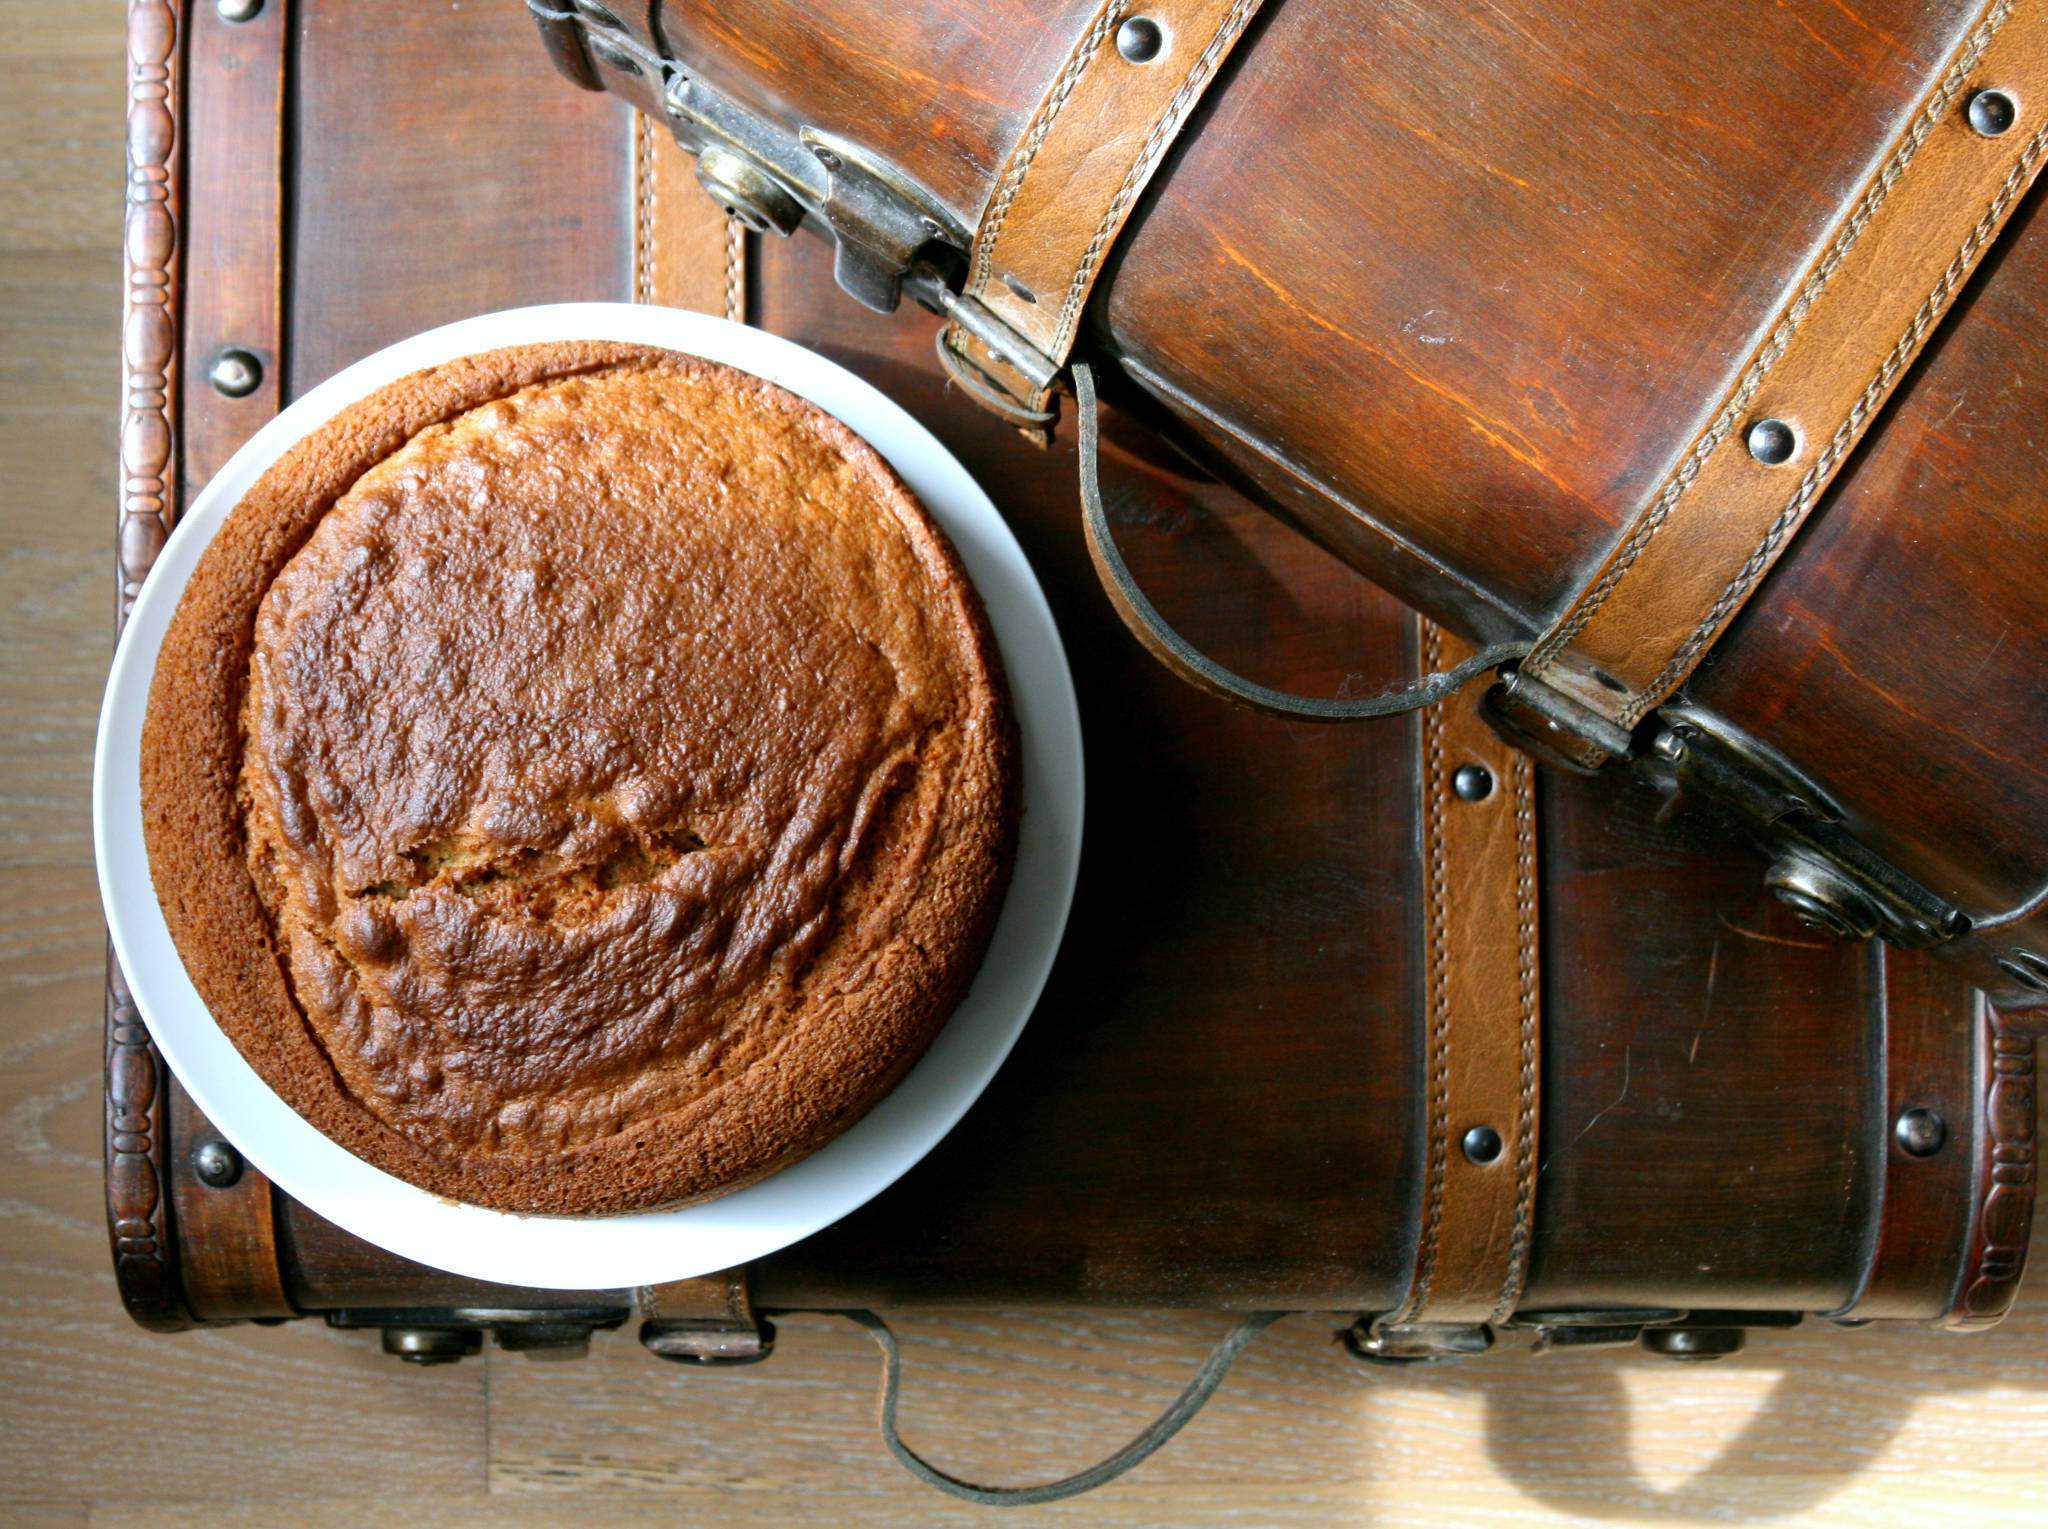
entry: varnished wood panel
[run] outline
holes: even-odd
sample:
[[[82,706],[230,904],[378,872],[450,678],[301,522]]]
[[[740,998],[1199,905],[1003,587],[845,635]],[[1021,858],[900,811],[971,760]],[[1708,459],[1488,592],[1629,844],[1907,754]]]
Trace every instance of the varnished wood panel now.
[[[1786,279],[1824,240],[1888,124],[1902,123],[1927,75],[1978,10],[1973,3],[1888,0],[1855,8],[1808,0],[1762,8],[1704,1],[1604,5],[1598,25],[1550,0],[1474,1],[1352,10],[1339,5],[1279,6],[1239,48],[1218,99],[1122,245],[1106,315],[1118,349],[1198,397],[1401,540],[1435,554],[1539,629],[1679,456],[1761,331]],[[1254,174],[1258,195],[1234,194]]]
[[[630,299],[629,237],[615,240],[622,259],[606,267],[589,262],[580,232],[589,226],[628,227],[630,159],[620,146],[626,105],[567,87],[547,60],[522,5],[501,0],[449,5],[378,5],[371,25],[362,6],[343,0],[297,0],[296,90],[299,155],[318,155],[329,172],[303,188],[292,204],[295,287],[288,313],[286,398],[293,397],[347,364],[416,330],[494,309],[550,301]],[[391,120],[387,103],[350,83],[381,70],[434,75],[440,87],[432,103],[401,123]],[[541,162],[496,163],[463,153],[485,121],[509,119],[548,150]]]

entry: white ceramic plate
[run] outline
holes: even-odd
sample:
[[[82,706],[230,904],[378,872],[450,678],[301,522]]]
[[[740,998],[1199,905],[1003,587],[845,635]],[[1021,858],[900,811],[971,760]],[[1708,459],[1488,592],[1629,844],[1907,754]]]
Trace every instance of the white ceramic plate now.
[[[111,937],[144,1019],[172,1068],[202,1109],[244,1155],[285,1191],[341,1227],[408,1258],[473,1278],[551,1288],[616,1288],[680,1279],[741,1264],[792,1243],[856,1209],[914,1165],[970,1107],[1014,1043],[1042,990],[1065,924],[1077,873],[1083,808],[1082,744],[1071,678],[1049,607],[1021,549],[979,486],[929,432],[873,387],[826,359],[763,331],[680,310],[620,304],[561,304],[484,315],[417,335],[366,358],[311,391],[258,432],[203,490],[157,560],[119,644],[104,701],[95,760],[94,821],[97,866]],[[499,346],[559,340],[604,340],[648,344],[710,358],[776,382],[834,414],[879,450],[947,532],[979,590],[1004,658],[1022,739],[1024,816],[1014,876],[993,942],[971,991],[914,1070],[869,1115],[817,1152],[760,1183],[707,1204],[670,1212],[577,1220],[527,1217],[450,1203],[373,1168],[318,1132],[268,1089],[216,1025],[182,967],[154,894],[143,840],[139,780],[140,735],[152,672],[170,617],[204,548],[247,489],[287,447],[357,399],[417,369]]]

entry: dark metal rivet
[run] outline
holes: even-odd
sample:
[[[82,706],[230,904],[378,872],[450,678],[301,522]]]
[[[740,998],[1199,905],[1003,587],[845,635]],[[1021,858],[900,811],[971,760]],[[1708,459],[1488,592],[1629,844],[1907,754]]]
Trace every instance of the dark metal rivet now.
[[[1894,1134],[1901,1148],[1909,1155],[1922,1158],[1931,1156],[1938,1152],[1946,1141],[1947,1129],[1943,1117],[1932,1109],[1917,1107],[1903,1111],[1896,1123]]]
[[[193,1171],[202,1183],[214,1189],[227,1189],[239,1181],[244,1169],[244,1162],[238,1151],[227,1142],[216,1138],[202,1142],[194,1150],[192,1158]]]
[[[1782,465],[1794,456],[1798,445],[1797,433],[1792,426],[1780,419],[1767,418],[1754,423],[1747,433],[1746,442],[1751,455],[1759,462],[1768,466]]]
[[[1132,17],[1121,24],[1116,35],[1116,46],[1122,57],[1129,62],[1136,64],[1148,63],[1158,57],[1164,45],[1164,34],[1159,24],[1147,17]]]
[[[1967,119],[1972,129],[1982,136],[1993,137],[2002,135],[2014,125],[2018,115],[2017,103],[2009,93],[1996,89],[1986,89],[1976,92],[1970,99],[1966,109]]]
[[[1499,1158],[1503,1149],[1503,1141],[1498,1131],[1491,1126],[1475,1126],[1464,1134],[1462,1145],[1464,1153],[1468,1160],[1477,1165],[1490,1164]]]
[[[480,1330],[388,1327],[382,1330],[382,1347],[384,1352],[416,1365],[431,1366],[454,1363],[481,1351],[483,1334]]]
[[[245,23],[255,18],[263,9],[264,0],[217,0],[216,10],[223,20],[232,23]]]
[[[1650,1351],[1675,1360],[1698,1362],[1718,1359],[1741,1350],[1745,1341],[1745,1332],[1739,1328],[1677,1326],[1644,1330],[1641,1342]]]
[[[1466,764],[1457,769],[1452,778],[1453,790],[1457,797],[1468,802],[1482,802],[1492,794],[1494,787],[1494,777],[1484,766],[1476,764]]]
[[[221,350],[208,371],[208,380],[218,393],[230,398],[243,398],[256,391],[263,381],[263,367],[258,357],[246,349],[232,347]]]
[[[709,147],[700,154],[696,167],[697,179],[714,201],[753,232],[785,237],[803,221],[804,208],[780,181],[749,159],[720,147]]]
[[[1782,857],[1765,875],[1765,884],[1805,925],[1848,939],[1865,939],[1876,933],[1883,922],[1879,908],[1834,866],[1795,851]]]
[[[2018,984],[2035,992],[2048,992],[2048,958],[2023,950],[2013,950],[1996,959],[1998,968]]]

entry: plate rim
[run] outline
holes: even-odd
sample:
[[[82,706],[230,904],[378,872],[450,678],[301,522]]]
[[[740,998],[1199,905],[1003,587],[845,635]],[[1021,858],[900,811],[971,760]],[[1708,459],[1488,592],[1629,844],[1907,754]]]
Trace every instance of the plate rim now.
[[[1086,795],[1078,704],[1061,636],[1034,570],[986,492],[928,428],[887,395],[830,358],[769,332],[689,310],[625,303],[559,303],[483,313],[405,337],[341,369],[264,424],[199,492],[157,556],[120,637],[101,704],[92,781],[95,867],[110,936],[137,1009],[170,1069],[222,1134],[277,1186],[338,1226],[401,1256],[466,1277],[555,1289],[629,1288],[715,1272],[783,1248],[868,1202],[921,1160],[979,1097],[1027,1024],[1055,961],[1077,884]],[[571,1218],[522,1215],[444,1200],[371,1166],[317,1131],[269,1089],[213,1021],[177,955],[148,873],[139,784],[140,727],[164,632],[200,555],[250,484],[286,449],[352,402],[418,369],[509,345],[574,339],[646,344],[718,361],[785,387],[830,412],[881,452],[948,534],[982,597],[1009,680],[1023,757],[1023,816],[1012,879],[989,951],[967,995],[911,1072],[863,1118],[813,1153],[757,1183],[701,1205],[622,1216]]]

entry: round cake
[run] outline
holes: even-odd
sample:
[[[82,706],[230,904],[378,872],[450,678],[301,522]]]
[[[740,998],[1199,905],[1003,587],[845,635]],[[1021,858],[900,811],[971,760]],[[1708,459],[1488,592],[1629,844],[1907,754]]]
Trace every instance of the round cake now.
[[[218,1023],[267,1084],[323,1133],[374,1165],[441,1196],[547,1215],[615,1213],[686,1203],[738,1188],[820,1146],[867,1110],[915,1061],[967,989],[995,926],[1015,849],[1018,755],[999,660],[978,600],[947,540],[874,450],[824,412],[769,383],[711,362],[643,348],[592,343],[519,346],[416,373],[349,408],[284,454],[237,506],[198,564],[167,634],[151,689],[142,752],[145,835],[157,894],[187,970]]]

